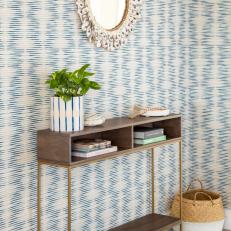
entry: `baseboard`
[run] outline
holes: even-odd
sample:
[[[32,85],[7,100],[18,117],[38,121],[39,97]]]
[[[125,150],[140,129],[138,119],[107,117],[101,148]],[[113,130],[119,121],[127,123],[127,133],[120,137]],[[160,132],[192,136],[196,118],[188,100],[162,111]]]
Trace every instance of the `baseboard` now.
[[[225,220],[224,229],[228,231],[229,229],[231,231],[231,209],[225,209]]]

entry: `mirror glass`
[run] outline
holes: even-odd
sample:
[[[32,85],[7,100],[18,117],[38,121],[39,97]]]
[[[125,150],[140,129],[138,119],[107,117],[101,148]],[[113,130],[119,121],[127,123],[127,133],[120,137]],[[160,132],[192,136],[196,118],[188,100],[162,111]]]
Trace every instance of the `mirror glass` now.
[[[95,18],[96,22],[102,27],[107,30],[112,30],[118,26],[124,18],[126,16],[127,0],[90,0],[90,6],[92,13]]]

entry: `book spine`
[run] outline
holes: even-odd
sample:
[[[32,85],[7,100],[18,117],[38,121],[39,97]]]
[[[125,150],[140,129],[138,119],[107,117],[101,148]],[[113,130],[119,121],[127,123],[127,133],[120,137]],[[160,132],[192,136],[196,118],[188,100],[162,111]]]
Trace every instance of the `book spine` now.
[[[155,135],[162,134],[163,134],[164,130],[165,129],[156,129],[156,130],[145,132],[144,133],[144,137],[147,136]]]
[[[154,138],[159,137],[164,135],[163,132],[160,132],[156,134],[152,134],[148,135],[150,134],[145,134],[144,137],[144,139]]]
[[[112,147],[110,146],[99,146],[101,147],[87,148],[78,148],[80,147],[76,148],[72,148],[73,151],[84,152],[84,153],[89,152],[96,151],[108,148]]]
[[[162,141],[166,140],[166,136],[164,135],[162,136],[161,136],[153,138],[143,140],[141,139],[135,139],[134,142],[136,144],[141,144],[143,145],[153,143]]]
[[[73,144],[72,149],[79,150],[86,150],[97,149],[101,149],[111,147],[111,141],[103,140],[105,141],[97,141],[100,143],[88,144],[83,144],[79,143]]]
[[[94,151],[101,150],[97,148],[72,148],[72,151],[74,151],[86,153]]]
[[[144,133],[138,132],[134,132],[134,138],[143,139],[144,139]]]
[[[134,134],[135,138],[143,139],[148,138],[159,135],[163,135],[164,133],[164,129],[159,129],[155,130],[147,132],[134,132]]]
[[[96,144],[86,144],[88,145],[84,144],[75,144],[74,146],[73,144],[73,149],[89,149],[98,148],[98,145]]]
[[[104,149],[94,151],[86,153],[76,152],[72,152],[72,156],[74,156],[86,158],[99,155],[106,154],[112,152],[116,152],[118,150],[117,146],[112,146],[112,147]]]

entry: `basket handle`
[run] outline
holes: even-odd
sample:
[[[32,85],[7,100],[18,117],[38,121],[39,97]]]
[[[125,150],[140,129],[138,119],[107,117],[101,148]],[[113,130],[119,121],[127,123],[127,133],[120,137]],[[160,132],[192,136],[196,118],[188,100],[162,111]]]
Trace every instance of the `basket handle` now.
[[[193,201],[194,206],[195,206],[197,198],[198,193],[199,194],[202,194],[208,197],[210,200],[213,206],[214,204],[212,197],[208,194],[204,192],[196,192],[194,196],[194,203]]]
[[[187,191],[189,191],[191,189],[193,182],[199,182],[202,190],[203,188],[203,184],[201,180],[199,179],[194,179],[188,186],[186,190]]]

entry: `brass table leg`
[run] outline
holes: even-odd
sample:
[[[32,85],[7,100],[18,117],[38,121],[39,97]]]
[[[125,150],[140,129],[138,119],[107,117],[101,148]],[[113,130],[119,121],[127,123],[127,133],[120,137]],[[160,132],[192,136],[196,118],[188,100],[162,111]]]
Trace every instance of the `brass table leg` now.
[[[182,142],[183,141],[179,141],[179,179],[180,183],[179,181],[180,185],[180,218],[182,223]],[[182,231],[182,224],[180,226],[180,231]]]
[[[155,204],[154,198],[155,200],[154,195],[154,191],[155,187],[154,182],[154,162],[155,148],[152,148],[151,157],[152,165],[151,163],[152,168],[151,172],[152,176],[151,178],[152,182],[152,213],[156,212],[155,211],[155,206],[154,202]]]
[[[41,231],[41,164],[38,160],[37,173],[37,230],[40,231]]]
[[[71,183],[72,184],[71,180],[72,182],[71,170],[72,170],[71,166],[68,166],[68,231],[71,231],[71,199],[72,201],[71,196],[71,192],[72,188],[71,185],[72,187]]]

